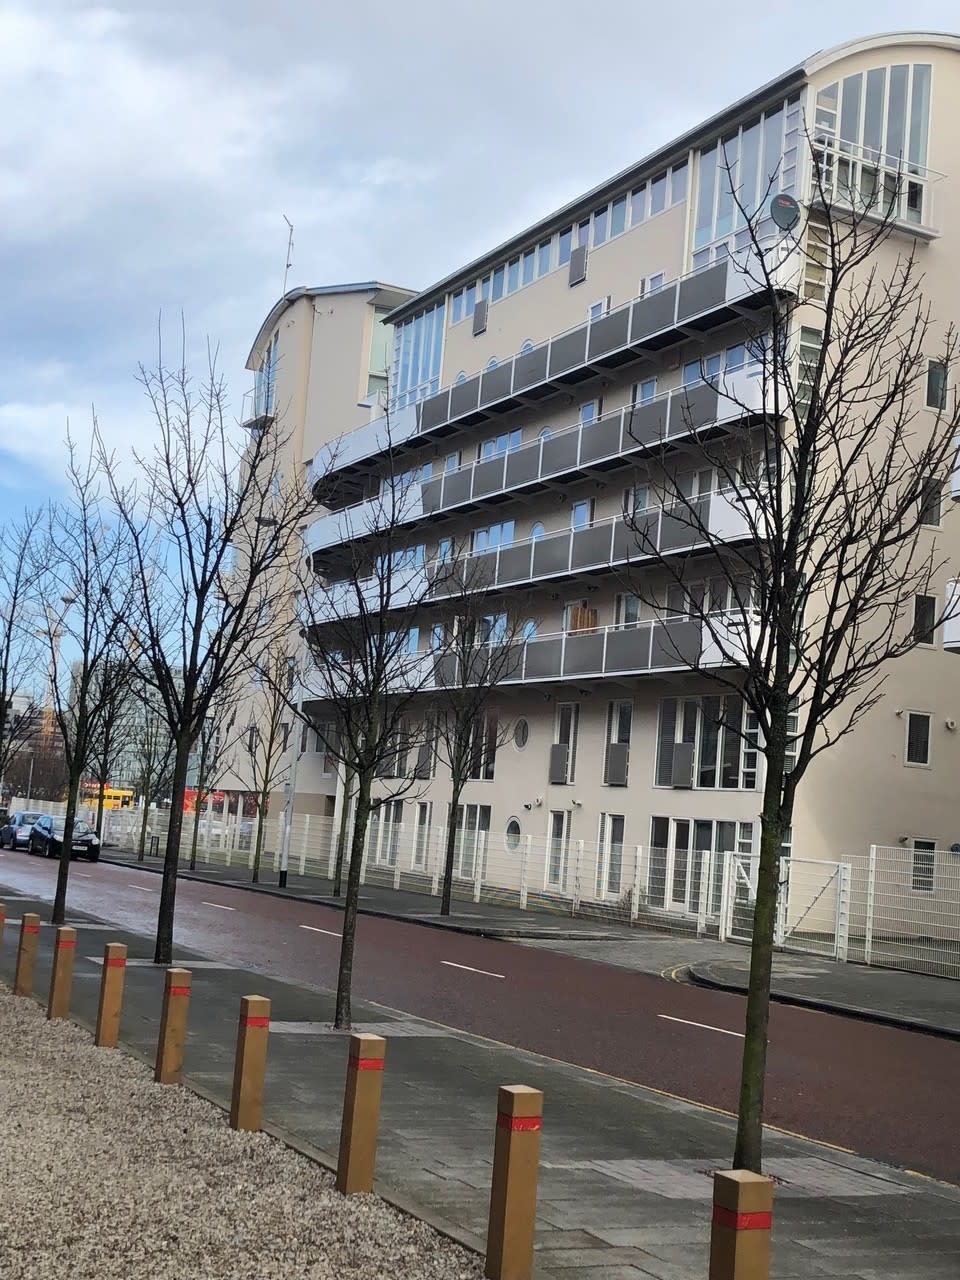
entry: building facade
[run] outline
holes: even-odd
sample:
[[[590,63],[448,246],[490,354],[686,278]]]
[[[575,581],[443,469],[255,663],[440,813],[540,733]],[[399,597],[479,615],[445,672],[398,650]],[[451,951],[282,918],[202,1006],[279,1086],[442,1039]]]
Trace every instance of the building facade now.
[[[409,560],[429,579],[454,546],[465,547],[487,574],[490,636],[518,606],[529,614],[519,668],[489,702],[497,750],[480,750],[462,798],[456,874],[527,895],[617,903],[685,917],[717,915],[721,904],[720,855],[756,850],[764,764],[740,701],[677,658],[685,653],[709,667],[708,638],[679,602],[672,625],[648,609],[636,588],[636,545],[631,523],[641,517],[658,545],[696,556],[671,524],[669,493],[699,501],[711,528],[735,546],[749,535],[690,441],[694,429],[741,430],[752,404],[763,413],[764,386],[751,343],[767,296],[743,267],[752,251],[745,217],[757,213],[782,291],[817,290],[815,254],[776,258],[777,228],[766,212],[772,193],[810,202],[813,144],[838,190],[888,189],[897,203],[883,265],[914,249],[923,268],[925,296],[938,323],[954,319],[960,256],[956,243],[960,37],[900,33],[858,41],[815,56],[620,174],[383,314],[393,332],[388,410],[355,427],[356,407],[335,404],[322,377],[286,390],[304,434],[302,451],[321,510],[304,537],[320,578],[335,581],[341,548],[376,523],[369,513],[386,485],[403,485]],[[960,688],[950,626],[891,668],[884,696],[857,729],[811,765],[798,798],[789,852],[810,861],[861,857],[871,844],[898,845],[917,854],[906,892],[927,893],[927,854],[960,839],[955,781],[960,763]],[[389,874],[436,875],[437,836],[446,824],[449,781],[440,769],[379,812],[367,857]],[[307,361],[325,294],[308,292],[282,312],[282,325],[303,323],[294,360]],[[941,501],[930,510],[929,537],[957,565],[947,476]],[[429,602],[409,643],[428,662],[436,629]],[[267,357],[280,314],[266,322],[251,360]],[[938,609],[953,589],[946,568],[936,583]],[[702,590],[711,591],[710,563],[703,563]],[[936,410],[938,391],[917,412]]]

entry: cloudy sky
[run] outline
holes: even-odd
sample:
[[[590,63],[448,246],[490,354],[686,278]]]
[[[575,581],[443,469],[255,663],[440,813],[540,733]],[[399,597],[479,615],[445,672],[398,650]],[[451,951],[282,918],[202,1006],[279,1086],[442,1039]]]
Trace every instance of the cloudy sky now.
[[[290,286],[374,278],[415,287],[424,285],[815,51],[858,35],[901,28],[960,30],[957,0],[810,0],[794,7],[748,0],[688,0],[681,8],[638,0],[610,0],[592,7],[566,0],[405,0],[270,0],[122,0],[97,6],[74,0],[0,0],[0,278],[3,294],[0,351],[0,494],[8,511],[57,489],[62,473],[66,424],[83,439],[95,404],[107,438],[122,447],[151,433],[134,374],[155,357],[159,316],[172,337],[182,311],[197,355],[208,336],[218,344],[236,404],[248,382],[242,363],[262,318],[282,290],[288,216],[296,231]]]

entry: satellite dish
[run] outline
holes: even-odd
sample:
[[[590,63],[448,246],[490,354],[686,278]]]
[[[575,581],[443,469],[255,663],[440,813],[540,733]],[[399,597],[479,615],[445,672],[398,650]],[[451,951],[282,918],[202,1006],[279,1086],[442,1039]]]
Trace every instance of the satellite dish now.
[[[784,231],[790,231],[796,226],[800,219],[801,213],[799,204],[794,197],[785,193],[780,193],[772,198],[770,208],[770,215],[777,227]]]

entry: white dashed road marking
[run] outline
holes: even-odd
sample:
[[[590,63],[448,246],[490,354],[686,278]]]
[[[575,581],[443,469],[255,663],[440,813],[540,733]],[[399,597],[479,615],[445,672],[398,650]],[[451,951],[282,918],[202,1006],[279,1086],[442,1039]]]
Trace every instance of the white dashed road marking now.
[[[318,927],[302,924],[297,927],[306,930],[339,938],[342,936],[340,933],[323,929]]]
[[[657,1014],[658,1018],[701,1029],[704,1029],[739,1038],[744,1038],[743,1033],[732,1031],[707,1024],[691,1021],[662,1014]]]
[[[505,975],[482,970],[465,965],[447,961],[441,961],[440,963],[445,966],[486,976],[501,980],[505,979]]]
[[[202,900],[202,904],[220,909],[231,911],[235,911],[234,907]]]

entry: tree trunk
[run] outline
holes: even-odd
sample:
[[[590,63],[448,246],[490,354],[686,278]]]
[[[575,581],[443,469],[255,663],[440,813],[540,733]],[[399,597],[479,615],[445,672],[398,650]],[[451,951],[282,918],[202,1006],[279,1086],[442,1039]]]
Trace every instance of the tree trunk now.
[[[351,856],[347,879],[346,897],[340,954],[334,1025],[336,1029],[349,1029],[351,1025],[351,991],[357,915],[363,852],[370,809],[371,778],[366,771],[359,771],[358,776],[358,787],[353,835],[351,843]]]
[[[350,808],[350,795],[354,778],[353,770],[345,770],[344,793],[337,844],[334,880],[332,892],[333,897],[339,897],[342,891],[342,875]]]
[[[103,818],[104,812],[106,782],[105,778],[101,777],[98,787],[97,814],[95,828],[98,838],[102,837]]]
[[[138,853],[138,861],[143,862],[145,853],[145,849],[149,811],[149,790],[145,787],[142,793],[143,814],[140,831]]]
[[[65,919],[66,897],[72,848],[73,832],[76,816],[80,785],[80,773],[72,772],[69,782],[67,804],[54,903],[51,916],[51,924],[55,926],[63,926]]]
[[[766,774],[761,821],[760,851],[742,1060],[737,1132],[733,1168],[762,1173],[762,1138],[772,961],[779,889],[779,873],[782,845],[788,823],[783,806],[783,773],[787,732],[787,710],[772,715],[766,757]]]
[[[443,886],[440,910],[440,914],[445,916],[451,914],[452,888],[456,844],[457,822],[457,810],[464,785],[462,780],[452,782],[450,804],[446,832]]]
[[[177,877],[183,819],[184,794],[191,744],[188,737],[177,742],[172,782],[172,794],[167,838],[164,858],[154,960],[156,964],[170,965],[172,961],[172,949]]]
[[[264,837],[264,821],[267,804],[267,794],[265,789],[259,793],[257,801],[258,808],[257,825],[252,880],[255,884],[259,881]]]
[[[196,870],[199,833],[200,815],[200,793],[198,790],[195,805],[191,841],[191,848],[189,864],[189,870],[192,872]]]

